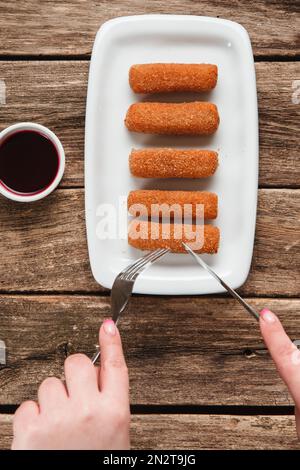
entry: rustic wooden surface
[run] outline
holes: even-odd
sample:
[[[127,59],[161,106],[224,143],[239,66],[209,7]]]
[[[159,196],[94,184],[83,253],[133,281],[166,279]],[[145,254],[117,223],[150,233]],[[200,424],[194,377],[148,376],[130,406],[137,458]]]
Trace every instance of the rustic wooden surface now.
[[[293,99],[293,81],[300,78],[299,48],[299,2],[290,0],[212,1],[173,0],[167,4],[158,0],[86,1],[25,0],[21,2],[1,1],[0,6],[0,80],[6,84],[6,105],[0,105],[0,129],[17,121],[28,120],[37,121],[53,129],[60,136],[66,151],[67,163],[65,176],[58,190],[46,200],[30,205],[19,205],[0,199],[0,338],[7,342],[8,366],[0,368],[0,448],[10,448],[12,411],[22,400],[35,397],[38,384],[48,375],[61,376],[65,356],[76,351],[91,353],[97,341],[97,330],[101,320],[109,315],[109,293],[96,284],[90,272],[86,243],[84,219],[83,156],[85,105],[89,60],[96,31],[105,20],[116,16],[150,13],[178,13],[225,17],[243,24],[249,32],[256,60],[260,131],[260,164],[258,212],[253,261],[249,278],[240,291],[258,309],[267,306],[279,314],[289,334],[300,340],[299,237],[300,170],[298,151],[299,105]],[[226,296],[186,297],[135,297],[120,325],[130,372],[131,402],[133,406],[132,443],[134,448],[290,449],[299,448],[292,415],[292,401],[277,374],[254,323],[234,301]]]
[[[132,15],[152,13],[157,14],[183,14],[213,16],[237,21],[243,24],[249,32],[253,44],[254,54],[258,56],[281,55],[293,57],[299,52],[299,38],[297,34],[299,27],[299,3],[295,0],[268,1],[260,0],[247,1],[227,0],[174,0],[167,2],[160,0],[150,0],[146,2],[139,0],[106,0],[102,1],[88,0],[65,0],[57,2],[44,0],[24,0],[20,2],[2,1],[0,5],[1,26],[0,33],[0,53],[7,55],[76,55],[89,56],[96,32],[103,22],[114,17]]]
[[[294,418],[290,416],[274,416],[270,415],[262,416],[212,415],[213,414],[201,415],[190,414],[182,415],[151,414],[153,415],[133,415],[131,426],[131,444],[133,449],[155,449],[159,450],[170,449],[188,450],[193,449],[205,450],[210,449],[229,449],[233,450],[240,449],[246,450],[261,449],[299,450],[300,445],[295,432]],[[0,426],[2,437],[0,444],[0,450],[8,448],[12,438],[12,415],[0,415]]]
[[[131,403],[135,405],[194,405],[201,406],[218,405],[285,406],[293,404],[266,351],[258,330],[251,317],[245,313],[233,299],[205,297],[157,297],[135,296],[120,324],[130,374],[131,394]],[[35,399],[38,384],[49,375],[61,376],[65,357],[72,352],[92,353],[97,342],[97,333],[100,322],[109,315],[109,298],[97,296],[1,295],[0,300],[0,334],[7,339],[8,365],[0,370],[0,405],[10,404],[15,405],[27,398]],[[250,298],[250,302],[259,310],[266,306],[277,312],[287,330],[295,339],[300,337],[300,299],[260,299]]]

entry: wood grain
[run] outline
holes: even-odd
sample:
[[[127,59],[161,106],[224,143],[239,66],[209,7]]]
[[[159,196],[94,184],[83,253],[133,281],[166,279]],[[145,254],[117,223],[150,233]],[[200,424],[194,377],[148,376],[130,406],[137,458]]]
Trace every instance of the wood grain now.
[[[300,338],[300,298],[299,279],[299,198],[300,170],[298,152],[299,108],[293,87],[293,81],[299,79],[300,63],[294,60],[300,52],[299,29],[299,4],[296,0],[216,1],[173,0],[172,4],[151,0],[145,3],[134,0],[41,1],[27,0],[22,2],[1,1],[0,6],[0,57],[0,78],[6,84],[6,104],[0,106],[0,129],[18,121],[37,121],[53,129],[61,139],[66,151],[67,166],[61,188],[46,200],[32,205],[17,205],[2,199],[0,206],[0,292],[9,294],[0,295],[0,337],[7,343],[7,365],[0,368],[0,405],[17,404],[26,399],[35,398],[38,384],[49,375],[61,376],[65,357],[74,352],[92,353],[97,342],[97,330],[101,321],[110,314],[109,299],[93,279],[90,271],[85,237],[83,179],[84,120],[89,60],[96,31],[104,21],[117,16],[149,13],[190,14],[222,17],[240,22],[249,32],[255,56],[261,61],[256,63],[260,128],[260,188],[289,188],[259,191],[257,228],[252,267],[247,283],[239,290],[245,296],[269,296],[274,298],[248,298],[257,309],[267,306],[277,312],[292,339]],[[120,326],[130,374],[131,403],[137,405],[200,405],[291,405],[292,401],[263,344],[257,327],[233,299],[222,297],[158,297],[134,296]],[[251,416],[199,414],[137,414],[132,417],[131,435],[133,449],[299,449],[293,416]],[[0,415],[0,449],[10,448],[12,435],[12,415]],[[71,60],[54,60],[63,57]]]
[[[0,290],[22,290],[79,291],[89,290],[94,291],[102,290],[93,279],[89,265],[86,240],[84,209],[84,197],[83,190],[58,190],[47,198],[32,204],[18,204],[2,198],[0,208],[0,234],[2,238],[0,249],[2,261],[0,269]]]
[[[135,296],[120,324],[126,358],[129,369],[131,389],[131,403],[141,405],[249,405],[253,406],[268,405],[293,405],[289,395],[264,347],[258,328],[253,319],[232,299],[208,297],[145,297]],[[110,315],[109,297],[91,296],[29,296],[0,296],[0,323],[1,339],[7,342],[7,365],[0,369],[0,405],[17,404],[26,399],[35,399],[38,386],[48,375],[62,376],[64,359],[71,353],[82,352],[91,355],[97,343],[98,328],[104,318]],[[267,306],[278,314],[290,336],[294,339],[300,339],[300,300],[274,299],[250,299],[250,303],[259,310]]]
[[[47,199],[31,204],[16,204],[2,198],[0,206],[0,235],[1,239],[0,250],[1,261],[0,272],[0,291],[98,292],[104,289],[93,280],[89,265],[86,238],[84,214],[84,194],[82,189],[62,189],[55,192]],[[240,291],[245,295],[288,296],[296,296],[300,294],[299,277],[299,213],[300,190],[272,190],[259,190],[257,226],[252,268],[248,279]]]
[[[10,449],[13,435],[12,422],[12,415],[10,415],[0,414],[0,437],[1,435],[0,442],[0,450],[5,450]]]
[[[77,0],[56,2],[43,0],[39,2],[38,7],[35,0],[28,0],[21,2],[2,1],[0,5],[1,26],[0,31],[0,55],[82,55],[89,57],[96,32],[103,22],[114,17],[151,13],[184,14],[214,16],[239,22],[247,29],[250,35],[255,55],[282,55],[294,57],[299,51],[299,37],[297,33],[299,29],[299,3],[295,0],[274,0],[270,1],[256,0],[250,2],[246,0],[239,1],[219,0],[174,0],[170,3],[154,0],[143,2],[138,0],[96,1],[89,0],[84,2]]]
[[[294,420],[293,416],[247,416],[225,415],[174,415],[161,414],[157,415],[133,415],[131,426],[131,449],[160,450],[192,450],[202,449],[225,450],[251,450],[286,450],[299,449],[300,445],[296,436]],[[0,449],[9,449],[12,441],[12,415],[0,415],[0,430],[1,436]]]
[[[60,186],[83,186],[84,140],[85,108],[87,88],[88,70],[89,62],[75,62],[61,61],[37,62],[27,61],[25,62],[0,62],[0,79],[4,80],[6,85],[6,105],[0,107],[0,123],[1,129],[16,122],[27,121],[37,122],[51,128],[61,140],[65,150],[66,158],[66,165],[64,177]]]
[[[230,450],[239,449],[299,449],[300,445],[296,435],[294,417],[290,416],[249,416],[219,415],[176,415],[156,415],[132,416],[131,437],[132,447],[138,449],[156,449],[160,450],[169,449],[189,450],[194,449]]]
[[[53,129],[61,139],[66,152],[67,164],[62,186],[83,186],[83,161],[85,106],[87,88],[88,68],[88,61],[66,61],[32,62],[21,62],[0,62],[0,79],[5,80],[6,86],[7,102],[6,106],[1,107],[0,120],[0,127],[3,128],[17,121],[37,121]],[[293,103],[293,92],[292,84],[300,75],[300,63],[275,63],[263,62],[256,64],[260,126],[260,176],[259,183],[261,187],[274,186],[294,187],[299,186],[300,176],[300,164],[297,151],[298,147],[298,137],[299,105]]]
[[[299,186],[300,178],[300,166],[299,159],[296,154],[297,143],[299,130],[300,104],[296,104],[295,90],[293,88],[293,83],[300,74],[300,62],[296,63],[256,63],[256,69],[257,85],[259,116],[259,151],[260,155],[259,166],[259,184],[262,186],[282,186],[286,187],[291,186],[295,187]]]

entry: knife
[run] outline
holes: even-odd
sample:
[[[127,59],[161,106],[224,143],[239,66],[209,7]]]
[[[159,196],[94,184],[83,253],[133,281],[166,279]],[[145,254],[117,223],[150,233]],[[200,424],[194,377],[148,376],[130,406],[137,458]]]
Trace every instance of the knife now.
[[[229,286],[210,268],[186,243],[182,242],[182,243],[185,248],[203,268],[207,271],[226,289],[237,301],[241,303],[246,310],[258,321],[259,319],[259,313],[250,305],[242,298],[240,296],[236,291]]]

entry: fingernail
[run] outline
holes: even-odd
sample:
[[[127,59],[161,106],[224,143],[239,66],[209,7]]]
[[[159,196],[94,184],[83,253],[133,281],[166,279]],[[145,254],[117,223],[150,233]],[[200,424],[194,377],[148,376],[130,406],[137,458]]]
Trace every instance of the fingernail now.
[[[104,330],[106,334],[114,336],[116,332],[116,327],[114,321],[110,319],[106,319],[103,324],[104,326]]]
[[[262,318],[266,323],[271,324],[275,322],[276,321],[276,317],[271,311],[267,309],[263,309],[260,313],[260,315]]]

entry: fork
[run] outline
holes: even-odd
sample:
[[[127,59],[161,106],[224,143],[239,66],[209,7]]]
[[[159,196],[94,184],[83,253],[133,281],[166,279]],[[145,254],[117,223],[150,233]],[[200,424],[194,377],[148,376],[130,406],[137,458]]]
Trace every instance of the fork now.
[[[111,292],[111,305],[112,319],[117,326],[120,316],[120,315],[124,310],[127,305],[133,289],[134,284],[138,276],[146,269],[159,259],[171,251],[167,248],[161,248],[147,254],[139,259],[119,273],[113,284]],[[100,350],[98,349],[92,358],[93,365],[94,365],[100,356]]]

